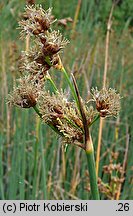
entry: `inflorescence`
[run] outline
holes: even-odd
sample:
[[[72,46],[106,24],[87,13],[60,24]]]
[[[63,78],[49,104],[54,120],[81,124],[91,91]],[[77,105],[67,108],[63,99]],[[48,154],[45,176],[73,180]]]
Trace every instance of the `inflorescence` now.
[[[37,5],[38,6],[28,6],[26,7],[23,20],[19,22],[19,24],[21,31],[21,37],[25,36],[30,35],[32,40],[31,46],[28,51],[23,51],[21,56],[21,60],[20,69],[22,76],[18,81],[18,87],[14,86],[14,90],[9,96],[9,103],[24,108],[37,107],[38,111],[39,109],[40,116],[44,122],[54,129],[58,134],[62,136],[64,143],[72,143],[83,147],[84,139],[84,132],[83,121],[80,114],[79,110],[75,101],[68,101],[67,95],[62,91],[56,91],[52,93],[45,90],[45,81],[49,75],[49,71],[51,67],[55,67],[60,64],[60,60],[59,55],[60,51],[68,44],[68,40],[65,39],[59,31],[52,31],[51,24],[56,21],[52,19],[51,10],[49,8],[46,12],[42,7]],[[98,115],[102,117],[113,116],[117,116],[119,112],[120,108],[120,95],[116,93],[115,89],[103,89],[100,91],[96,88],[92,90],[92,98],[96,105],[96,109],[91,106],[88,106],[86,102],[82,99],[83,104],[88,126],[89,127],[93,123],[95,119]]]

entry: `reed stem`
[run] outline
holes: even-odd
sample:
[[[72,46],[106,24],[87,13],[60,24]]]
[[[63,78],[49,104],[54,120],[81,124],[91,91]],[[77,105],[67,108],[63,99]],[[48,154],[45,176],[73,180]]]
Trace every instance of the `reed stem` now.
[[[88,168],[90,179],[90,185],[92,197],[95,200],[99,200],[99,192],[98,190],[97,179],[95,165],[94,152],[93,143],[91,137],[90,131],[89,130],[86,116],[83,104],[81,100],[81,99],[78,88],[76,81],[74,76],[72,74],[73,83],[75,88],[75,92],[77,96],[79,109],[80,111],[83,123],[84,131],[85,148],[87,159],[88,164]],[[97,117],[96,120],[98,119]]]
[[[98,188],[97,181],[96,173],[95,168],[95,162],[94,155],[94,151],[88,152],[86,151],[87,160],[88,164],[88,168],[90,180],[90,184],[91,192],[93,200],[100,200]]]
[[[33,108],[37,114],[38,114],[41,119],[42,115],[39,110],[37,106],[35,105]]]
[[[50,83],[54,91],[55,94],[56,92],[57,94],[58,90],[54,82],[51,78],[52,77],[48,76],[47,79]]]
[[[99,113],[89,125],[89,127],[93,125],[100,117]]]
[[[71,81],[69,76],[64,67],[62,67],[61,70],[64,74],[66,80],[71,90],[72,95],[76,102],[78,109],[79,107],[79,105],[77,95],[75,91],[74,87]]]
[[[106,88],[107,76],[108,67],[109,59],[109,48],[110,36],[112,23],[112,19],[113,11],[115,6],[115,2],[114,2],[111,9],[109,16],[108,22],[107,25],[107,31],[105,45],[105,58],[104,67],[103,82],[103,88]],[[98,177],[99,167],[100,159],[101,145],[102,139],[103,125],[104,121],[101,117],[100,120],[99,127],[98,142],[97,149],[96,164],[96,171]]]
[[[57,133],[62,136],[63,134],[55,127],[51,124],[49,124],[51,123],[47,124],[50,128],[51,126],[51,130],[52,129]],[[39,110],[37,106],[34,106],[33,108],[35,112],[39,115],[40,118],[42,118],[42,115]]]

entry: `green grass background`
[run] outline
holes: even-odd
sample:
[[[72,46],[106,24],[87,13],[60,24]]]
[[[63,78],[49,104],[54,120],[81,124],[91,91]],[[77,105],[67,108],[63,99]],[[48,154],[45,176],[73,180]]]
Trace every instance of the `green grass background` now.
[[[91,196],[87,189],[88,185],[87,163],[85,153],[81,150],[72,146],[68,146],[66,150],[61,144],[59,137],[47,126],[40,121],[32,109],[24,110],[14,107],[9,107],[6,102],[7,95],[11,91],[16,78],[20,76],[18,69],[18,61],[21,51],[25,49],[25,41],[19,38],[18,22],[21,18],[25,4],[25,0],[0,0],[0,199],[90,199]],[[113,15],[109,49],[109,64],[107,76],[107,85],[118,90],[123,98],[121,101],[121,111],[118,119],[106,119],[103,130],[101,155],[99,175],[105,184],[109,184],[110,180],[108,176],[103,172],[103,166],[110,164],[111,155],[111,151],[120,153],[117,160],[112,163],[123,164],[124,155],[127,141],[129,142],[127,163],[125,175],[125,180],[122,186],[120,199],[133,199],[133,151],[132,134],[133,106],[133,13],[132,0],[123,0],[115,8]],[[112,0],[99,0],[101,1],[87,0],[82,0],[81,6],[75,31],[73,34],[71,22],[66,28],[54,24],[53,28],[58,29],[71,41],[62,55],[62,60],[69,74],[74,70],[81,95],[87,100],[89,94],[88,92],[91,88],[96,86],[102,89],[102,84],[104,65],[106,29],[107,22],[112,5]],[[45,9],[52,7],[55,18],[60,19],[67,17],[74,18],[78,0],[44,0],[36,0],[36,3],[41,4]],[[60,71],[51,70],[50,74],[60,88],[68,88]],[[96,153],[98,139],[99,121],[92,127],[92,135]],[[107,199],[106,195],[101,193],[101,199]]]

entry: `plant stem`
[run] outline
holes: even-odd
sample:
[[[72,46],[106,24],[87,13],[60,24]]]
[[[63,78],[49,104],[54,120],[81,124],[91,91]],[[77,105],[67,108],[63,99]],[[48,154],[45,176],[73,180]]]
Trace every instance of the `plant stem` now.
[[[99,113],[89,125],[89,127],[93,125],[100,117]]]
[[[81,129],[79,130],[83,131],[83,129],[77,125],[73,123],[70,119],[67,118],[67,116],[64,116],[64,119],[66,119],[68,123],[77,129]]]
[[[52,128],[55,132],[62,136],[64,135],[55,127],[51,124],[49,123],[47,123],[48,126]],[[38,114],[41,119],[42,117],[42,115],[39,110],[37,106],[35,105],[33,108],[37,114]]]
[[[54,82],[49,75],[47,78],[48,82],[49,81],[53,88],[55,94],[56,92],[57,94],[58,90]]]
[[[73,97],[75,100],[78,108],[79,108],[79,104],[76,92],[75,91],[74,87],[72,83],[68,74],[63,66],[61,68],[62,73],[63,72],[67,82],[71,90],[71,92],[73,96]]]
[[[75,89],[75,91],[77,96],[79,107],[80,112],[82,117],[82,119],[84,130],[84,134],[85,148],[88,164],[88,168],[90,179],[90,184],[92,196],[94,200],[99,200],[99,193],[98,189],[96,173],[95,164],[94,154],[93,143],[92,141],[90,132],[88,127],[87,120],[83,104],[82,103],[81,98],[79,93],[77,84],[75,79],[74,76],[72,76]]]
[[[73,96],[74,100],[75,99],[78,109],[79,107],[79,105],[77,96],[75,91],[74,86],[73,86],[69,76],[65,69],[59,56],[58,55],[59,59],[59,63],[60,61],[58,68],[59,70],[63,72],[66,80],[71,90],[71,92]],[[47,80],[48,78],[51,83],[55,91],[57,92],[58,90],[55,85],[53,81],[50,77],[47,78]],[[45,57],[45,61],[46,61],[48,65],[52,66],[51,62],[50,61],[49,56],[47,56]]]
[[[32,195],[32,199],[36,199],[37,182],[37,171],[38,157],[38,153],[39,141],[40,123],[40,118],[37,117],[36,120],[36,140],[34,150],[34,166],[33,177],[34,175],[33,180],[33,188]]]
[[[42,115],[39,110],[37,106],[35,105],[33,108],[35,111],[39,116],[40,117],[42,117]]]
[[[95,166],[94,151],[94,150],[90,151],[86,151],[87,160],[88,164],[88,168],[90,179],[90,185],[91,189],[92,197],[94,200],[100,200],[98,188],[97,181]]]
[[[47,179],[46,170],[46,163],[44,151],[43,140],[44,140],[43,137],[41,124],[40,123],[40,128],[39,139],[41,151],[42,166],[42,177],[43,191],[43,199],[45,199],[46,201],[47,197],[47,188],[46,177]]]
[[[78,18],[81,6],[82,1],[80,0],[78,0],[78,1],[75,13],[74,18],[72,29],[72,33],[71,38],[73,38],[75,31],[76,25]]]
[[[112,22],[112,17],[114,8],[116,3],[114,2],[113,4],[110,12],[108,21],[107,26],[107,32],[106,36],[105,49],[105,57],[104,68],[103,83],[103,88],[107,87],[106,86],[107,74],[108,69],[109,53],[109,47],[110,37]],[[104,121],[103,118],[100,118],[99,128],[98,141],[97,149],[96,164],[96,172],[98,177],[99,167],[100,157],[101,147],[102,135],[103,129],[103,125]]]
[[[103,125],[104,121],[103,123],[103,118],[100,117],[99,129],[98,138],[97,152],[96,155],[96,174],[98,178],[99,166],[100,159],[101,145],[102,135]]]

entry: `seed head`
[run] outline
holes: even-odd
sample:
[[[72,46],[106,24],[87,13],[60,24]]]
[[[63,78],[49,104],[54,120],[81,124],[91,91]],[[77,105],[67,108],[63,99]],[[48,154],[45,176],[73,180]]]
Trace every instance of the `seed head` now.
[[[67,39],[63,38],[62,34],[58,31],[53,31],[51,32],[47,32],[47,34],[45,36],[45,42],[43,43],[44,45],[43,50],[44,54],[46,52],[45,56],[46,55],[53,55],[60,51],[60,50],[66,46],[69,42]],[[48,52],[50,53],[47,53]]]
[[[24,16],[24,20],[20,21],[19,23],[20,29],[22,29],[21,33],[22,35],[23,36],[26,32],[26,34],[37,35],[41,34],[48,30],[49,29],[51,24],[53,21],[51,19],[51,8],[50,8],[46,11],[43,9],[41,5],[28,5],[30,6],[26,6]]]
[[[41,91],[42,86],[40,84],[36,84],[34,79],[32,81],[30,77],[22,77],[24,78],[18,79],[19,83],[18,87],[14,87],[14,89],[12,93],[8,96],[8,103],[19,106],[22,108],[28,108],[36,106],[37,100]]]
[[[51,9],[46,10],[48,11],[43,10],[41,6],[37,5],[33,5],[31,6],[26,6],[25,12],[24,15],[25,19],[19,22],[20,28],[22,29],[22,35],[24,34],[23,33],[30,34],[36,36],[34,39],[33,43],[31,45],[32,47],[27,51],[22,53],[20,68],[20,71],[24,72],[25,71],[32,73],[32,75],[41,74],[42,79],[46,75],[48,70],[53,66],[55,67],[59,65],[60,63],[58,54],[65,46],[68,42],[62,35],[59,31],[53,31],[50,29],[50,25],[54,22],[51,17]]]
[[[44,75],[42,77],[42,79],[46,75],[48,70],[49,70],[51,66],[46,62],[45,57],[42,52],[42,47],[40,43],[36,43],[29,51],[22,52],[22,54],[21,56],[19,68],[21,72],[27,72],[33,75],[40,74]]]
[[[116,90],[111,88],[107,89],[103,88],[100,92],[97,88],[94,89],[93,87],[92,92],[93,99],[96,103],[96,108],[98,112],[99,112],[101,117],[112,116],[116,117],[118,114],[120,110],[120,98],[121,98],[119,94],[116,93]]]
[[[56,94],[52,94],[52,95],[48,92],[43,92],[39,98],[38,102],[40,113],[41,111],[42,117],[45,123],[52,125],[62,134],[63,140],[64,142],[69,143],[74,143],[78,142],[82,143],[83,141],[83,132],[81,128],[82,127],[82,123],[79,115],[77,112],[75,103],[69,102],[68,101],[65,94],[62,92],[55,95]],[[78,123],[79,121],[79,125]]]
[[[34,41],[34,46],[28,51],[22,52],[20,66],[20,70],[23,71],[27,71],[33,74],[41,73],[44,77],[45,76],[47,71],[53,66],[57,65],[59,62],[58,52],[68,43],[68,41],[62,37],[62,36],[59,32],[53,31],[52,33],[46,32],[48,33],[44,36]]]

